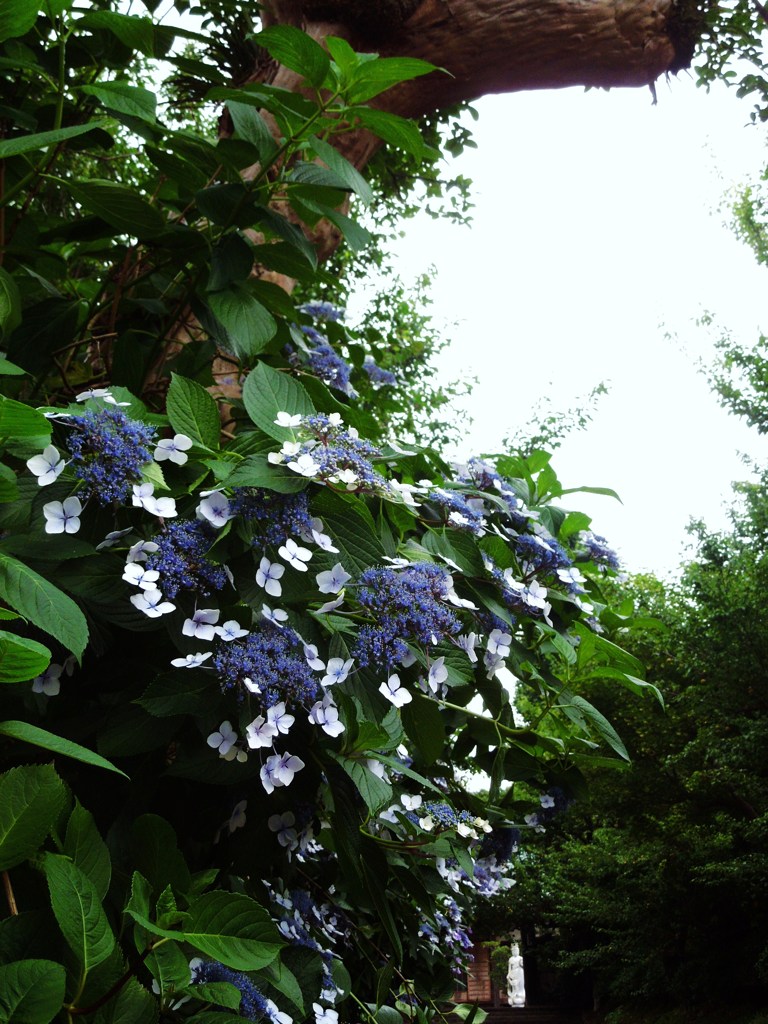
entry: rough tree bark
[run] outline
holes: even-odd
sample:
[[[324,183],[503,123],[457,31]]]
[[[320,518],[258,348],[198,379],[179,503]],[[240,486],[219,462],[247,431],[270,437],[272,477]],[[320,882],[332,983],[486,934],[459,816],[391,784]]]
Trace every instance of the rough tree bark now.
[[[406,55],[421,58],[447,70],[407,83],[378,97],[374,104],[405,117],[414,117],[486,94],[577,85],[600,87],[652,86],[657,77],[689,66],[700,20],[692,0],[264,0],[264,24],[288,23],[300,26],[319,41],[331,34],[346,38],[357,50],[374,50],[384,56]],[[373,139],[359,139],[344,155],[361,168],[377,146]],[[265,74],[275,84],[292,90],[299,86],[295,73],[273,65]]]
[[[374,51],[384,56],[416,56],[446,70],[404,84],[375,98],[373,105],[405,117],[415,117],[487,94],[578,85],[600,88],[651,86],[659,76],[687,68],[703,24],[697,0],[263,0],[263,25],[291,24],[302,28],[320,42],[330,34],[346,38],[357,51]],[[382,142],[365,131],[344,136],[335,143],[347,159],[361,170]],[[267,60],[250,80],[267,81],[295,92],[301,88],[300,75]],[[311,236],[321,258],[327,257],[341,240],[337,230],[325,223]]]

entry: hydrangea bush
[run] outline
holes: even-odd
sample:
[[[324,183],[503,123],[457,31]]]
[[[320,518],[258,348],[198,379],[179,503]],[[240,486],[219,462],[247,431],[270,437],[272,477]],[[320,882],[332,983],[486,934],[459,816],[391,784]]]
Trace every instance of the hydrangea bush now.
[[[597,676],[642,693],[642,669],[601,633],[625,621],[606,607],[600,584],[616,570],[616,558],[582,513],[570,511],[546,453],[498,455],[453,467],[432,450],[366,435],[370,420],[355,402],[355,378],[390,387],[389,373],[364,356],[349,364],[319,329],[342,331],[341,313],[325,300],[295,308],[286,292],[248,275],[262,267],[318,276],[308,240],[268,203],[289,201],[302,220],[328,216],[356,243],[362,230],[337,208],[366,183],[325,139],[361,123],[395,144],[419,149],[415,126],[364,106],[383,87],[433,69],[417,61],[381,61],[329,40],[330,52],[285,26],[260,35],[261,45],[306,78],[310,99],[279,90],[209,87],[210,99],[227,102],[235,133],[215,145],[149,119],[143,87],[111,81],[80,94],[66,78],[54,129],[35,134],[24,120],[0,146],[6,164],[6,222],[50,238],[51,251],[10,250],[0,276],[0,317],[4,338],[0,481],[0,872],[0,1018],[32,1023],[271,1020],[274,1024],[426,1021],[445,1012],[468,959],[473,904],[513,882],[509,853],[539,821],[509,783],[525,782],[529,792],[574,791],[584,757],[627,754],[612,727],[578,690]],[[41,15],[35,27],[13,11],[2,26],[6,60],[34,96],[36,66],[73,39],[104,44],[104,69],[120,47],[194,68],[194,60],[169,54],[158,26],[103,6],[98,15]],[[139,136],[165,177],[157,189],[79,180],[88,132],[125,138],[98,105]],[[78,233],[36,198],[54,167],[85,218]],[[236,382],[221,402],[210,384],[214,352]],[[520,721],[512,705],[515,685],[536,702],[536,718]],[[189,307],[198,319],[197,335],[180,347],[179,333]],[[466,784],[472,772],[488,778],[483,799]],[[251,155],[265,170],[255,178],[239,175]],[[85,146],[75,159],[66,147],[73,137]],[[274,117],[279,142],[267,129],[264,108]]]

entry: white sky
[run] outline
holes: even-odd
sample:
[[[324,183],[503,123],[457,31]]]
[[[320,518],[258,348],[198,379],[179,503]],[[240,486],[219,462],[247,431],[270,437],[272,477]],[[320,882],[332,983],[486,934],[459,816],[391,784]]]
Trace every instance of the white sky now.
[[[732,481],[747,476],[737,451],[766,459],[768,444],[719,407],[695,364],[711,352],[711,337],[693,321],[706,309],[736,337],[751,341],[768,321],[762,302],[766,274],[724,225],[718,208],[729,185],[758,177],[766,161],[764,130],[747,126],[750,105],[723,88],[705,94],[685,75],[667,85],[658,83],[659,104],[654,107],[648,90],[563,91],[487,97],[476,104],[481,116],[474,133],[478,146],[451,165],[473,179],[476,205],[472,227],[461,228],[424,217],[409,225],[397,252],[397,267],[405,279],[435,264],[439,274],[433,290],[435,316],[446,323],[453,344],[440,365],[446,379],[465,373],[480,377],[468,405],[475,422],[463,453],[498,450],[502,437],[526,421],[537,398],[549,392],[557,409],[566,409],[603,379],[611,385],[588,431],[574,434],[555,455],[554,466],[564,486],[610,486],[621,494],[623,505],[605,497],[573,496],[570,505],[592,514],[594,529],[610,538],[630,570],[673,571],[681,559],[689,517],[702,517],[713,527],[726,525],[724,509]]]

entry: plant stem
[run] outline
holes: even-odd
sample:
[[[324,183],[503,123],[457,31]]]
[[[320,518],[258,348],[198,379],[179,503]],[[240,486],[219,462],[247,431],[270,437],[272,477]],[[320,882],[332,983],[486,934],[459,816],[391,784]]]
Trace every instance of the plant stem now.
[[[7,870],[3,870],[2,874],[3,880],[3,886],[9,910],[10,916],[18,916],[19,913],[9,874]]]

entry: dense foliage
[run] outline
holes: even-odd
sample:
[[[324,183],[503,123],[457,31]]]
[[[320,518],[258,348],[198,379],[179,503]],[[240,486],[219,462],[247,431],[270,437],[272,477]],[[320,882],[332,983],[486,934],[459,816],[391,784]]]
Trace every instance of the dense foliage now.
[[[600,634],[614,622],[602,591],[616,561],[583,514],[571,511],[547,455],[447,465],[435,450],[387,437],[389,413],[377,396],[404,384],[322,296],[326,273],[319,267],[310,232],[329,222],[362,251],[369,235],[346,211],[351,192],[364,203],[371,187],[332,144],[360,125],[419,160],[425,154],[418,128],[366,106],[381,91],[407,78],[435,72],[429,64],[356,53],[341,39],[327,39],[327,49],[290,27],[272,27],[247,43],[303,76],[304,91],[293,93],[259,81],[232,83],[219,65],[174,46],[203,39],[102,1],[84,12],[67,0],[47,0],[44,11],[14,2],[0,10],[3,139],[0,140],[0,1018],[43,1023],[268,1020],[423,1022],[444,1010],[466,958],[468,915],[475,902],[507,885],[507,829],[518,822],[506,782],[575,787],[592,752],[626,757],[621,738],[581,691],[590,679],[647,692],[638,664]],[[180,118],[179,92],[225,107],[220,139],[203,118]],[[528,726],[517,723],[505,684],[506,667],[538,707]],[[465,790],[465,772],[484,770],[491,780],[487,801]],[[175,93],[147,85],[170,67]],[[298,278],[306,295],[297,303],[282,285]]]

